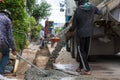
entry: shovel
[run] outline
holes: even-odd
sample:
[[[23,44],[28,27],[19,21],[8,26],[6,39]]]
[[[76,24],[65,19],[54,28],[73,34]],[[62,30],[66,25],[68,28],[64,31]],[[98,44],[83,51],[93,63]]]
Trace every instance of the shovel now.
[[[16,54],[17,56],[32,66],[36,69],[43,73],[44,76],[48,76],[48,74],[44,71],[39,68],[26,59],[22,56],[21,56],[18,54]]]

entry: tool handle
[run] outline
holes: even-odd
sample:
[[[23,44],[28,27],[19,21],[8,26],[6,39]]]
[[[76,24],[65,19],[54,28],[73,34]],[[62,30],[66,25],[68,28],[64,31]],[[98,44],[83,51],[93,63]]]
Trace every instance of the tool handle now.
[[[20,54],[16,54],[17,56],[32,66],[37,69],[45,75],[47,75],[47,73],[36,66],[26,59],[24,57],[19,55]]]

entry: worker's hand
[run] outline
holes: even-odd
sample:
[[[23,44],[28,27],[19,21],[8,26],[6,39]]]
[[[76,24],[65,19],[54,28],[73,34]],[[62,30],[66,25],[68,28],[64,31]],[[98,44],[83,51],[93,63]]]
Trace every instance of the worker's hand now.
[[[12,50],[12,54],[15,55],[16,55],[16,50]]]

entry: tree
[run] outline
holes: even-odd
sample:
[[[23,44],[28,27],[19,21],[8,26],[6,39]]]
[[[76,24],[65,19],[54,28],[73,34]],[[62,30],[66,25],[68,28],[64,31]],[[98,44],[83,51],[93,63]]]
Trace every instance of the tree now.
[[[26,0],[26,6],[27,12],[31,15],[33,9],[35,5],[36,0]]]
[[[35,19],[38,24],[40,20],[43,19],[48,18],[46,17],[50,16],[51,12],[50,14],[51,7],[52,6],[47,3],[47,2],[43,2],[34,6],[33,11],[31,15],[35,18]]]

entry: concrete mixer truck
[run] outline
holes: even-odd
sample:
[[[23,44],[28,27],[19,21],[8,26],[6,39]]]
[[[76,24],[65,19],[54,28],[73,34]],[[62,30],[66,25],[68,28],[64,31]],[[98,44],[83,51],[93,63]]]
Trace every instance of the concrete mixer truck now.
[[[91,41],[90,54],[91,56],[102,55],[111,55],[116,54],[120,52],[120,0],[88,0],[94,5],[95,5],[102,10],[103,16],[98,18],[95,18],[94,24],[95,24],[94,30],[94,34]],[[76,53],[78,53],[76,40],[75,32],[71,33],[67,32],[69,33],[66,33],[73,36],[70,38],[67,36],[66,35],[67,48],[66,46],[67,51],[70,51],[73,58],[77,58],[78,54]],[[77,7],[76,2],[77,4],[78,0],[66,0],[66,27],[71,26],[70,24],[73,24],[70,21],[72,16],[73,16],[75,8]],[[86,0],[82,0],[84,1]]]

